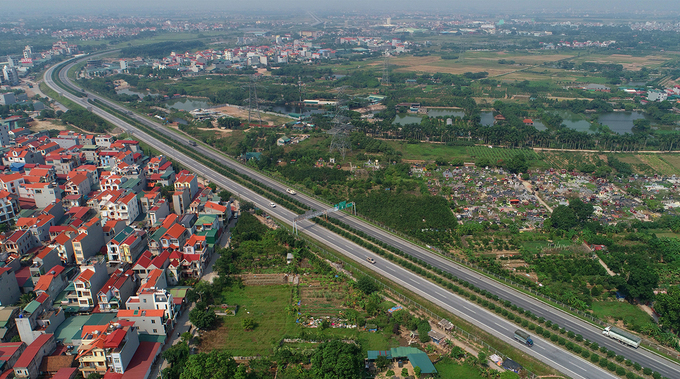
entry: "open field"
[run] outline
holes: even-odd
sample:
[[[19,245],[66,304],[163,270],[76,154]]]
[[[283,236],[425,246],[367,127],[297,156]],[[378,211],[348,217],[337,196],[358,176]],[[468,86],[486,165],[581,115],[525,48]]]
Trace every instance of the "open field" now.
[[[632,55],[616,54],[606,55],[592,54],[574,58],[574,63],[581,63],[585,62],[621,64],[625,70],[637,71],[644,67],[652,68],[653,67],[659,67],[668,60],[675,58],[667,55],[652,55],[640,57],[630,56]]]
[[[622,320],[629,329],[636,325],[638,326],[642,326],[652,322],[651,317],[638,307],[627,302],[609,301],[604,302],[593,302],[592,307],[593,314],[597,317],[603,320],[608,320],[612,322],[616,320]]]
[[[271,353],[272,346],[287,334],[294,335],[297,329],[293,315],[288,313],[286,307],[290,304],[292,287],[285,285],[280,286],[247,286],[242,289],[235,288],[223,295],[228,304],[240,306],[236,316],[222,317],[222,324],[215,330],[207,332],[203,335],[200,350],[206,352],[216,349],[225,349],[236,355],[253,355],[260,354],[267,355]],[[253,318],[258,325],[253,331],[244,331],[240,321],[247,317]]]
[[[483,378],[479,373],[478,369],[456,362],[449,358],[445,358],[436,364],[435,365],[440,377],[445,378],[452,378],[479,379]]]
[[[386,140],[387,143],[398,151],[402,152],[403,159],[408,160],[428,160],[443,159],[449,161],[453,158],[460,157],[467,157],[466,147],[456,146],[447,146],[443,144],[426,144],[422,143],[416,144],[409,144],[404,141],[396,141]]]

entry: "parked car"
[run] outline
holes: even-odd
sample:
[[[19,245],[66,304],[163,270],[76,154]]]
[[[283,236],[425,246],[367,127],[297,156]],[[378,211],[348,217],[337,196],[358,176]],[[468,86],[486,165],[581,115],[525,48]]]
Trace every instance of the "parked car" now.
[[[366,258],[369,263],[374,264],[376,263],[375,259],[371,258],[372,257],[368,257]]]

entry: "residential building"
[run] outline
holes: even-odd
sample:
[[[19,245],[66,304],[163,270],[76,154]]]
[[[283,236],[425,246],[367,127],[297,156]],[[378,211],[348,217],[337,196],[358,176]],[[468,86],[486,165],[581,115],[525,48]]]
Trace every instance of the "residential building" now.
[[[131,227],[127,227],[113,238],[107,245],[107,253],[109,261],[118,262],[126,262],[132,264],[136,261],[140,254],[148,248],[148,240],[146,231],[141,230],[136,230]]]
[[[176,316],[176,314],[172,295],[165,289],[141,289],[140,290],[137,296],[131,296],[126,303],[126,309],[131,310],[156,310],[160,309],[165,311],[165,317],[174,320]]]
[[[72,239],[73,249],[76,263],[81,264],[99,252],[104,246],[104,236],[103,229],[101,225],[101,221],[97,217],[93,218],[78,229],[79,235]]]
[[[120,309],[124,308],[125,303],[129,297],[135,293],[136,285],[134,275],[132,271],[122,272],[124,271],[118,268],[110,277],[97,294],[99,306],[99,310],[102,312],[114,312]]]
[[[19,186],[19,197],[31,199],[35,201],[36,207],[40,208],[44,208],[62,198],[62,191],[55,183],[33,183],[29,184],[27,183]]]
[[[98,329],[83,331],[82,343],[79,347],[77,358],[80,364],[79,369],[83,376],[86,377],[93,373],[105,374],[108,371],[123,374],[128,366],[139,346],[139,340],[137,328],[133,322],[122,320],[117,321],[119,322],[111,323],[103,330]]]
[[[10,368],[14,367],[16,363],[25,350],[27,346],[24,342],[20,341],[21,342],[8,342],[0,343],[0,362],[4,363],[4,368],[0,364],[0,369]]]
[[[22,341],[30,344],[44,334],[54,333],[65,319],[65,313],[60,307],[52,308],[52,300],[47,293],[40,293],[36,298],[23,308],[21,312],[15,320],[16,326]]]
[[[15,218],[19,210],[20,210],[16,195],[14,195],[7,191],[0,190],[0,224],[5,223]]]
[[[80,266],[81,274],[73,281],[76,291],[77,291],[78,303],[81,308],[92,309],[97,303],[97,294],[101,289],[108,279],[108,275],[103,257],[93,257]]]
[[[11,253],[15,253],[21,256],[27,253],[27,252],[38,244],[37,238],[31,233],[27,230],[15,230],[5,242],[5,248],[7,252]]]
[[[188,230],[183,226],[179,224],[173,224],[165,233],[161,238],[160,242],[163,249],[175,250],[179,250],[183,249],[185,243],[189,236]]]
[[[167,318],[163,309],[134,310],[119,310],[117,314],[117,318],[134,322],[140,333],[154,335],[166,336],[174,329],[173,320]]]
[[[68,285],[68,279],[65,268],[60,265],[56,265],[50,270],[39,278],[39,279],[35,285],[34,290],[37,296],[43,293],[48,295],[53,302],[57,297]]]
[[[55,248],[47,247],[43,247],[33,259],[33,263],[30,267],[30,271],[32,279],[34,284],[37,284],[41,276],[51,271],[56,266],[61,266],[61,260]]]
[[[24,378],[37,379],[40,373],[39,370],[40,364],[44,356],[51,354],[56,348],[56,341],[53,334],[43,334],[37,338],[29,345],[21,355],[14,366],[14,374],[16,378]]]
[[[0,342],[5,343],[10,342],[18,333],[18,332],[15,320],[18,316],[20,312],[20,307],[6,307],[2,306],[4,307],[0,307]],[[8,359],[2,357],[2,354],[0,354],[0,360],[4,360],[7,361]]]
[[[175,190],[179,191],[187,189],[189,190],[189,199],[193,199],[194,196],[198,193],[199,189],[196,175],[190,174],[183,170],[176,178],[174,184]]]

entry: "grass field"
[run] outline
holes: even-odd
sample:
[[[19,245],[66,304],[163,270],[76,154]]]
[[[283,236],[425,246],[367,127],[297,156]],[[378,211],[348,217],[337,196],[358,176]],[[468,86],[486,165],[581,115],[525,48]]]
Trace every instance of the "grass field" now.
[[[385,141],[398,151],[401,151],[403,159],[410,160],[428,160],[443,159],[449,162],[452,158],[461,157],[468,157],[466,147],[458,146],[448,146],[441,144],[431,144],[427,143],[409,144],[403,141]]]
[[[205,333],[201,346],[201,351],[209,351],[216,348],[226,349],[236,355],[243,355],[270,354],[274,343],[278,342],[285,334],[294,335],[298,332],[294,316],[285,309],[291,302],[291,286],[248,286],[241,289],[234,289],[224,294],[228,304],[240,306],[236,316],[222,317],[222,324],[218,329]],[[244,331],[240,321],[247,317],[253,318],[258,325],[253,331]]]
[[[614,319],[623,320],[625,325],[630,328],[635,325],[642,326],[651,322],[652,322],[651,317],[646,313],[634,305],[626,302],[610,301],[606,302],[593,302],[591,307],[594,315],[600,319],[613,321]]]
[[[471,367],[467,365],[461,364],[449,358],[445,358],[437,363],[435,365],[440,377],[445,378],[454,378],[477,379],[482,379],[483,378],[479,373],[479,369]]]

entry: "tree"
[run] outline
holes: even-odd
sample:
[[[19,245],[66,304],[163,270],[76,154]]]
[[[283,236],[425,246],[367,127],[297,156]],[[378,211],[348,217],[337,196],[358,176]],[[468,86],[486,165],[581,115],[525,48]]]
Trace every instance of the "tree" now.
[[[255,209],[255,205],[252,202],[244,201],[240,203],[240,211],[243,212],[247,212]]]
[[[571,208],[577,218],[579,223],[583,223],[589,220],[594,212],[594,208],[591,204],[585,203],[579,199],[573,199],[569,201],[569,208]]]
[[[392,370],[388,370],[386,373],[386,375],[388,378],[391,377],[395,376],[395,372]]]
[[[660,294],[656,296],[654,308],[660,315],[661,324],[665,326],[673,329],[677,332],[680,328],[680,286],[675,286],[669,288],[666,294]]]
[[[334,340],[335,341],[325,342],[319,346],[311,359],[312,366],[310,370],[310,375],[315,378],[332,379],[357,379],[362,377],[363,365],[363,357],[360,346],[353,344],[349,344]]]
[[[409,373],[407,368],[405,367],[403,367],[401,372],[401,376],[406,377],[407,377]]]
[[[200,329],[211,329],[215,324],[217,317],[213,311],[208,309],[202,309],[197,306],[189,312],[189,319],[192,324]]]
[[[650,267],[645,263],[640,260],[637,265],[632,266],[625,286],[625,292],[632,298],[639,298],[643,303],[654,299],[654,294],[653,290],[657,287],[659,279],[658,273],[651,267]]]
[[[217,189],[217,185],[214,183],[212,182],[208,184],[208,186],[214,193]]]
[[[357,281],[357,287],[363,292],[367,295],[369,295],[374,292],[377,291],[377,287],[373,279],[367,276],[361,276]]]
[[[505,166],[509,171],[515,174],[522,173],[528,171],[529,165],[524,154],[520,153],[510,158],[507,162]]]
[[[487,366],[488,365],[487,360],[487,353],[484,351],[480,351],[478,354],[478,356],[479,364],[483,367]]]
[[[375,361],[376,367],[381,371],[382,371],[389,366],[390,362],[390,360],[385,357],[386,356],[381,355],[377,357]]]
[[[221,190],[218,195],[223,202],[225,202],[229,201],[233,194],[230,192],[226,190]]]
[[[419,366],[415,366],[414,369],[414,373],[416,377],[420,378],[422,371],[420,367]]]
[[[171,365],[163,370],[163,377],[171,379],[179,379],[184,367],[184,365],[189,355],[189,350],[188,346],[185,342],[181,342],[172,346],[162,353],[162,357]]]
[[[551,225],[557,229],[564,230],[568,230],[578,225],[578,219],[574,211],[569,206],[559,205],[554,209],[550,219],[551,221]]]
[[[249,330],[253,330],[257,325],[257,324],[253,318],[248,317],[241,320],[241,324],[244,330],[249,331]]]
[[[237,371],[238,365],[233,359],[230,353],[222,350],[214,350],[209,353],[201,353],[189,356],[182,373],[179,379],[202,379],[206,378],[217,379],[232,379],[235,375]]]

